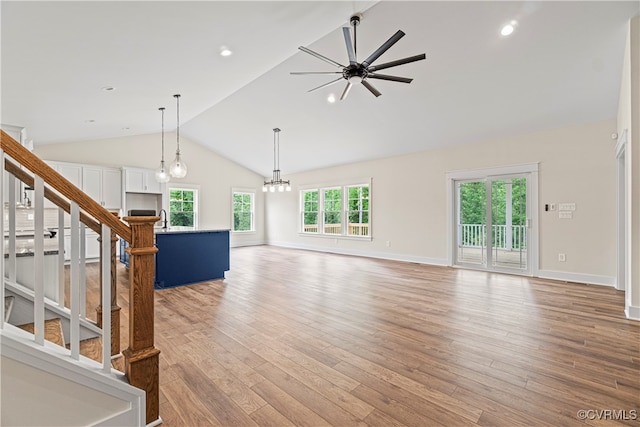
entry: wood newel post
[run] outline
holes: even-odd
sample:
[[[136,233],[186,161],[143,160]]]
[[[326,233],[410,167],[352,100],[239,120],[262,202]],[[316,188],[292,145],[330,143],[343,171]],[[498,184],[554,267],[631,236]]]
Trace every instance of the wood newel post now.
[[[129,316],[129,347],[122,352],[125,358],[125,372],[130,384],[146,391],[146,424],[151,423],[159,418],[159,350],[154,347],[154,292],[155,256],[157,249],[154,244],[154,223],[158,221],[159,217],[129,217],[123,218],[131,227],[132,237],[128,248],[129,258],[130,289],[129,302],[130,309]]]
[[[116,255],[117,237],[115,231],[111,230],[110,243],[110,257],[109,255],[111,274],[111,356],[119,354],[121,350],[120,341],[120,313],[121,307],[118,306],[117,299],[117,259]],[[102,329],[102,305],[97,306],[97,324]],[[102,253],[102,245],[100,245],[100,270],[105,259]],[[102,294],[102,276],[100,276],[100,294]],[[111,212],[115,217],[119,219],[118,212]]]

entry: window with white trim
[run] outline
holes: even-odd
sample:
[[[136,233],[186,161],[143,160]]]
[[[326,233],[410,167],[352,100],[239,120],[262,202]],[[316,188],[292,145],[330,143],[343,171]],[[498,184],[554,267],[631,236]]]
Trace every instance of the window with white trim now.
[[[369,236],[369,185],[359,185],[346,187],[347,199],[347,216],[348,220],[347,224],[347,235],[352,236]]]
[[[342,235],[342,226],[341,215],[343,206],[342,205],[342,189],[340,188],[323,189],[323,203],[324,207],[323,214],[323,230],[324,234],[338,235]]]
[[[370,237],[370,184],[357,184],[359,185],[334,186],[322,188],[302,190],[300,194],[301,200],[301,233],[310,234],[332,236]]]
[[[179,226],[192,227],[197,227],[198,211],[198,190],[191,188],[176,188],[169,188],[169,224],[173,227]]]
[[[301,192],[302,206],[302,231],[305,233],[319,233],[318,222],[319,211],[318,198],[319,193],[317,189],[311,190],[304,190]]]
[[[255,231],[254,213],[255,207],[255,192],[247,192],[233,191],[233,232],[248,232]]]

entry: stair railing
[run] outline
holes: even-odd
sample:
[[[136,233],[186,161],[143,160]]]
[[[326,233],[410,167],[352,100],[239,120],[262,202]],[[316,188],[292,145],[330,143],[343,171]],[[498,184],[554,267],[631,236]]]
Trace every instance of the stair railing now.
[[[129,270],[130,293],[129,298],[129,347],[122,352],[125,359],[125,374],[130,384],[146,391],[146,424],[159,420],[159,350],[154,347],[154,307],[153,280],[155,272],[155,252],[153,226],[159,217],[125,217],[123,222],[0,129],[1,142],[0,157],[0,193],[4,213],[5,188],[8,190],[8,230],[5,229],[4,214],[0,226],[1,235],[7,236],[8,248],[6,262],[0,263],[1,277],[16,283],[16,179],[33,189],[34,224],[33,239],[34,282],[33,286],[34,308],[34,341],[44,347],[45,307],[44,264],[45,260],[44,239],[44,204],[45,198],[59,208],[58,222],[59,286],[55,300],[64,308],[64,229],[69,226],[71,237],[69,266],[70,278],[70,357],[79,360],[80,322],[84,316],[86,296],[82,288],[84,269],[84,226],[88,227],[100,235],[101,247],[101,302],[98,308],[98,323],[103,329],[102,368],[105,373],[111,373],[111,356],[114,349],[119,348],[119,332],[113,340],[111,332],[119,326],[119,308],[115,302],[115,241],[116,235],[128,242],[130,259]],[[4,327],[4,303],[0,303],[0,330]],[[4,286],[0,286],[0,301],[4,301]],[[0,254],[5,259],[4,236]],[[112,319],[112,311],[117,315]],[[9,184],[5,187],[4,178]]]

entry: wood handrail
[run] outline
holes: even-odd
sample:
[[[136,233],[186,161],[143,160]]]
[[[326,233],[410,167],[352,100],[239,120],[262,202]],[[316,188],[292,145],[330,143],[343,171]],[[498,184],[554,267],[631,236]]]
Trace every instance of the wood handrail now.
[[[114,232],[127,241],[131,242],[131,229],[128,225],[114,217],[110,212],[65,178],[43,161],[21,145],[10,136],[2,130],[0,130],[0,140],[2,149],[7,154],[23,166],[33,173],[38,175],[50,186],[68,199],[77,202],[79,207],[100,223],[108,225]]]

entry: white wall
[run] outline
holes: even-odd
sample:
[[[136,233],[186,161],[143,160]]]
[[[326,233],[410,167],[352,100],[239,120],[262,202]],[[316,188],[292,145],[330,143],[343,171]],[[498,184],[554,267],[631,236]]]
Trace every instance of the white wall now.
[[[630,282],[630,295],[626,295],[627,303],[626,311],[628,316],[640,320],[640,261],[640,208],[640,16],[636,16],[630,22],[623,67],[617,121],[617,132],[621,137],[626,129],[627,135],[627,143],[625,155],[625,166],[627,174],[625,182],[627,197],[630,203],[627,207],[627,217],[628,241],[626,247],[627,270],[626,272],[627,278]]]
[[[287,176],[296,190],[301,186],[339,182],[346,183],[365,177],[372,177],[372,241],[361,241],[299,235],[299,192],[268,194],[266,203],[267,239],[271,244],[360,254],[440,264],[447,263],[447,215],[446,172],[539,162],[540,271],[547,277],[574,276],[576,280],[613,285],[616,271],[616,246],[615,143],[610,136],[616,129],[615,120],[545,131],[503,139],[335,167]],[[560,220],[557,212],[543,212],[544,203],[574,202],[577,208],[571,220]],[[558,252],[566,253],[566,262],[558,262]]]
[[[244,234],[231,233],[231,246],[263,243],[265,238],[264,222],[262,213],[264,209],[264,197],[261,190],[263,178],[251,171],[214,153],[200,145],[181,137],[181,155],[188,167],[187,177],[171,182],[198,185],[200,189],[200,210],[199,227],[205,229],[230,229],[232,225],[231,189],[235,187],[252,188],[256,189],[256,233]],[[150,134],[137,136],[38,146],[34,149],[35,154],[44,159],[117,167],[128,166],[155,169],[160,165],[160,134]],[[175,134],[169,133],[165,135],[165,161],[169,166],[174,156],[174,145],[170,141],[175,141]]]

